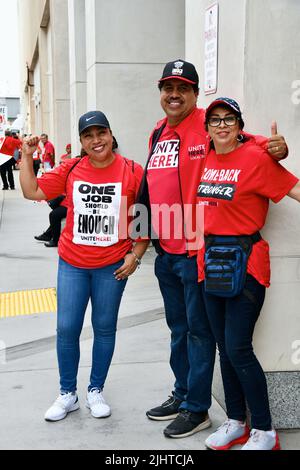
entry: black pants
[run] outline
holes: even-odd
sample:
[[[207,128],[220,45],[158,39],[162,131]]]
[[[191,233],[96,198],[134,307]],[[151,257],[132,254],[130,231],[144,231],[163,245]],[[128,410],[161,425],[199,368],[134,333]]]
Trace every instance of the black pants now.
[[[33,168],[35,176],[37,176],[38,172],[40,167],[41,161],[40,159],[36,160],[33,160]]]
[[[250,409],[252,425],[253,428],[266,431],[272,428],[266,379],[262,368],[253,351],[252,340],[254,328],[264,302],[266,288],[258,282],[255,278],[248,274],[243,292],[238,296],[231,298],[223,298],[208,294],[203,290],[204,300],[209,321],[219,349],[221,370],[228,418],[244,421],[246,417],[246,400]]]
[[[53,242],[58,243],[61,231],[61,223],[62,219],[66,218],[67,214],[67,208],[63,206],[59,206],[51,211],[49,215],[50,226],[48,228],[45,233],[51,237],[53,241]]]
[[[9,189],[9,187],[14,190],[15,186],[13,172],[13,165],[15,161],[13,157],[11,159],[4,163],[0,168],[1,177],[3,185],[3,189]]]

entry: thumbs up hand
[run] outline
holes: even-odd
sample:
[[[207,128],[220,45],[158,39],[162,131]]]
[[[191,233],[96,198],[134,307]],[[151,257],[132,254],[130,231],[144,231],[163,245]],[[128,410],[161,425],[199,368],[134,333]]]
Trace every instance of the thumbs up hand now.
[[[272,121],[271,128],[271,135],[274,136],[278,134],[277,127],[277,123],[276,121]]]
[[[284,158],[288,155],[288,148],[286,143],[284,137],[278,134],[277,123],[276,121],[273,121],[271,125],[271,136],[268,141],[268,152],[274,159],[279,160],[280,160]]]

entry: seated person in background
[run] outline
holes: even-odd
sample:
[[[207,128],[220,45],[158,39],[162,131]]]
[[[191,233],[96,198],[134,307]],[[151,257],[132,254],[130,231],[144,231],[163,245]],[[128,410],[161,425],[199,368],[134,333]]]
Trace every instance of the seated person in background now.
[[[59,239],[61,232],[61,224],[62,220],[66,218],[67,214],[67,202],[65,196],[61,195],[54,199],[47,201],[47,202],[52,210],[49,215],[49,220],[50,224],[46,231],[40,235],[33,237],[38,241],[44,241],[46,247],[57,247]]]
[[[66,153],[62,155],[61,155],[59,163],[61,164],[62,163],[66,160],[72,158],[71,153],[71,144],[67,144],[65,149],[66,151]]]

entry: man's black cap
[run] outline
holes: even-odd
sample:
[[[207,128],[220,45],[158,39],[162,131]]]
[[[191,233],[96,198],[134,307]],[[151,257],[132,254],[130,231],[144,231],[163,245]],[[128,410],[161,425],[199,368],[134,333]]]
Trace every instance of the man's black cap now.
[[[159,82],[161,82],[168,79],[172,79],[176,78],[182,80],[191,84],[199,86],[199,78],[196,70],[194,65],[181,59],[180,59],[167,63],[164,68],[162,76]]]
[[[110,129],[110,125],[108,120],[104,114],[100,111],[91,111],[86,113],[80,117],[78,126],[79,130],[79,134],[80,136],[82,132],[88,128],[93,126],[97,126],[106,128]]]

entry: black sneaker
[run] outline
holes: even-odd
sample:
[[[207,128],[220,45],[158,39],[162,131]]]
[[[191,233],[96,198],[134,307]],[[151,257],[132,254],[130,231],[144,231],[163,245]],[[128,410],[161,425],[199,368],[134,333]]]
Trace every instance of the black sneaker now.
[[[176,418],[179,412],[179,407],[182,402],[182,401],[173,396],[174,395],[170,396],[168,400],[163,403],[160,406],[153,408],[146,412],[147,417],[150,419],[160,421],[168,420]]]
[[[207,428],[211,426],[211,422],[209,416],[207,412],[199,413],[194,413],[187,410],[179,410],[179,413],[177,417],[164,431],[164,436],[172,438],[181,438],[190,436],[197,432]]]
[[[34,236],[34,237],[37,241],[50,242],[51,238],[52,239],[51,235],[47,235],[46,233],[42,233],[42,234],[38,236]]]
[[[52,239],[52,240],[43,244],[47,247],[58,247],[58,243],[56,242]]]

